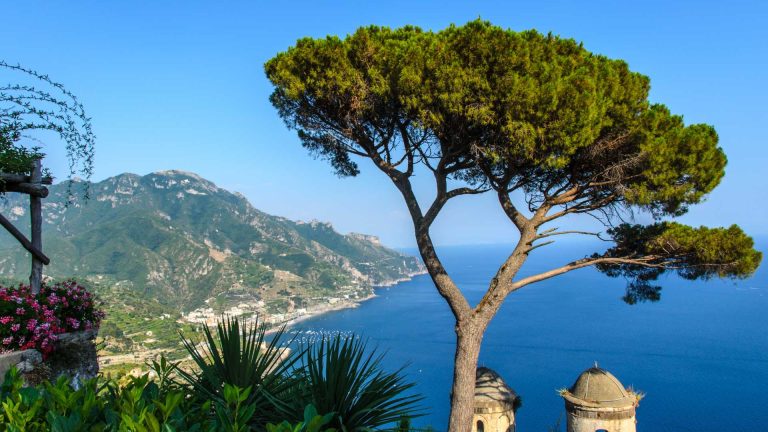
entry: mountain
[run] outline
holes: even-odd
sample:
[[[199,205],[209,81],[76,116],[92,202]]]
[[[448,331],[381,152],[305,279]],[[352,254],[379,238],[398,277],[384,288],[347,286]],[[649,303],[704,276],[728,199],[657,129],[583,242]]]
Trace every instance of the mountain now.
[[[242,299],[263,301],[275,312],[314,304],[330,297],[361,298],[371,293],[371,286],[390,284],[424,270],[417,258],[383,247],[375,236],[360,234],[340,235],[329,223],[293,221],[257,210],[242,195],[224,190],[196,174],[179,171],[164,171],[147,175],[123,174],[90,185],[78,180],[71,187],[76,191],[88,185],[90,200],[77,195],[67,206],[68,183],[50,186],[50,195],[43,200],[43,246],[52,263],[44,269],[46,275],[56,278],[73,276],[126,286],[180,310],[190,310],[211,302],[232,303]],[[0,276],[26,278],[29,270],[29,256],[8,233],[0,235]],[[0,204],[0,212],[28,233],[28,197],[9,193]]]

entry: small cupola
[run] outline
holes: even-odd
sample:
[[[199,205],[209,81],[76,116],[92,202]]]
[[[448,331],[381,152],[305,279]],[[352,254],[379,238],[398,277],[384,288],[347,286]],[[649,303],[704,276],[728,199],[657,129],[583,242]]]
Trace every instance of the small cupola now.
[[[520,404],[520,399],[513,389],[507,385],[498,373],[486,367],[477,368],[474,401],[473,432],[515,432],[515,413]]]
[[[565,406],[567,417],[567,432],[597,431],[601,430],[613,432],[636,432],[636,408],[641,397],[640,395],[624,387],[620,381],[609,372],[595,365],[581,373],[572,386],[560,392],[565,401]]]

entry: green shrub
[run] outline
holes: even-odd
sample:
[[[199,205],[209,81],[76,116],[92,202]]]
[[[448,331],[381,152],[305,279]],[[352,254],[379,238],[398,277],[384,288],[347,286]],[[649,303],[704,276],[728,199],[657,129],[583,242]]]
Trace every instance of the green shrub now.
[[[204,431],[226,430],[220,421],[210,417],[210,402],[191,398],[182,390],[169,387],[162,388],[146,375],[139,377],[129,377],[126,384],[120,386],[115,380],[98,378],[82,382],[76,389],[64,376],[53,383],[47,383],[34,387],[23,388],[23,379],[16,369],[12,368],[7,374],[0,390],[0,432],[75,431]]]
[[[267,432],[337,432],[337,430],[333,428],[321,429],[333,419],[335,413],[331,413],[324,415],[318,415],[316,408],[312,405],[306,405],[304,412],[304,421],[293,425],[287,421],[277,424],[267,423]]]

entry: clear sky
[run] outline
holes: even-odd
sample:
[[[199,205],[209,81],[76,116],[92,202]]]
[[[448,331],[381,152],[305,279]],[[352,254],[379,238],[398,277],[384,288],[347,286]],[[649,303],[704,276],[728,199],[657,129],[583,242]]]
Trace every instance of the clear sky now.
[[[92,119],[97,139],[95,181],[124,172],[143,174],[168,168],[194,171],[223,187],[244,193],[258,209],[293,219],[330,221],[339,230],[378,234],[388,246],[413,246],[412,229],[400,196],[386,178],[364,162],[361,177],[338,179],[326,163],[309,157],[292,131],[287,130],[268,101],[271,88],[263,73],[263,63],[304,36],[346,35],[362,25],[374,24],[398,27],[409,23],[437,31],[452,23],[461,24],[479,17],[515,30],[534,29],[580,40],[591,51],[627,61],[632,69],[652,77],[652,101],[664,103],[691,123],[708,122],[716,127],[729,160],[725,179],[709,198],[682,219],[686,224],[719,226],[738,223],[752,235],[768,235],[768,127],[768,1],[621,2],[551,1],[311,1],[282,2],[108,1],[7,1],[0,6],[0,58],[10,63],[19,63],[47,74],[79,96]],[[516,238],[492,197],[469,197],[461,203],[450,203],[432,231],[438,244],[502,243]],[[67,172],[61,147],[52,142],[45,163],[61,176]],[[0,83],[8,82],[7,72],[0,72]]]

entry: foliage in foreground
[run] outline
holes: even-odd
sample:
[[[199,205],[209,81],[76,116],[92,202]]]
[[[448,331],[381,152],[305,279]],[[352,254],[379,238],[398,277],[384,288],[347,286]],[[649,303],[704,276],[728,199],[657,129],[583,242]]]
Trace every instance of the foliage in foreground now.
[[[401,374],[402,369],[394,373],[383,372],[381,363],[383,356],[367,350],[364,342],[353,339],[344,339],[338,337],[325,337],[305,352],[303,370],[304,375],[304,403],[313,404],[322,412],[335,412],[333,425],[343,430],[363,430],[382,427],[417,414],[413,408],[422,398],[412,395],[403,395],[415,385],[405,381]]]
[[[220,397],[207,401],[190,395],[186,390],[167,381],[153,381],[146,375],[139,377],[127,377],[127,382],[121,384],[114,380],[95,379],[86,381],[75,387],[63,376],[54,383],[45,383],[36,387],[24,388],[22,379],[15,368],[8,372],[0,391],[0,432],[75,431],[211,431],[251,431],[249,423],[254,414],[255,405],[246,402],[250,390],[226,385]],[[285,421],[277,425],[268,425],[267,430],[271,432],[336,432],[322,427],[330,420],[331,415],[319,416],[313,406],[307,406],[303,422],[294,425]]]
[[[381,356],[367,351],[365,343],[339,337],[324,338],[317,346],[291,352],[282,346],[283,332],[278,332],[272,340],[267,340],[265,326],[230,318],[218,323],[215,332],[205,326],[203,341],[199,344],[183,337],[183,343],[191,355],[197,369],[185,371],[163,357],[149,365],[155,378],[147,374],[138,377],[128,376],[118,379],[100,377],[82,382],[60,378],[55,382],[45,382],[35,387],[25,387],[22,375],[14,368],[8,372],[0,389],[0,432],[73,431],[190,431],[347,432],[379,430],[418,413],[415,406],[421,397],[404,395],[414,385],[405,381],[400,370],[390,374],[381,368]]]
[[[284,339],[282,330],[275,334],[271,341],[266,341],[266,326],[255,323],[242,323],[236,318],[227,318],[217,324],[215,334],[206,324],[203,328],[204,337],[202,350],[195,341],[182,337],[182,340],[196,367],[194,372],[178,371],[181,376],[201,398],[215,397],[228,386],[253,390],[245,394],[244,402],[255,409],[250,421],[254,424],[261,425],[277,418],[286,418],[291,412],[287,400],[296,383],[292,368],[298,357],[280,346]]]
[[[256,403],[249,402],[251,389],[224,384],[220,393],[203,398],[188,387],[181,385],[168,377],[174,365],[162,360],[152,365],[158,379],[150,379],[148,374],[139,377],[127,376],[120,380],[108,378],[97,378],[78,383],[61,376],[55,383],[46,382],[35,387],[23,387],[23,378],[14,367],[8,372],[0,389],[0,432],[75,431],[139,431],[143,432],[178,431],[224,431],[313,432],[337,432],[336,428],[327,427],[336,417],[334,413],[320,415],[311,403],[304,408],[302,420],[271,420],[262,426],[254,426],[254,420],[262,420],[263,416],[256,412]],[[373,430],[368,428],[342,429],[342,431]]]
[[[196,365],[196,373],[178,371],[184,382],[202,399],[218,397],[227,386],[252,389],[244,398],[245,403],[256,407],[256,412],[248,423],[258,429],[277,419],[287,419],[294,422],[306,421],[306,407],[311,405],[327,415],[329,425],[342,431],[364,431],[378,429],[394,423],[402,418],[421,415],[417,407],[421,397],[406,394],[415,385],[404,380],[402,369],[391,373],[384,370],[381,363],[382,356],[367,348],[366,344],[354,339],[345,339],[338,335],[325,337],[313,346],[297,350],[286,350],[283,330],[279,331],[267,342],[265,325],[242,323],[236,318],[230,318],[218,323],[214,334],[208,326],[204,326],[204,340],[199,344],[186,338],[182,339]]]
[[[176,430],[181,431],[209,431],[220,430],[218,420],[209,415],[213,405],[212,401],[202,401],[191,398],[181,389],[167,383],[162,385],[149,379],[147,374],[141,377],[128,377],[127,382],[121,385],[115,380],[98,378],[83,382],[76,388],[63,376],[54,383],[45,383],[36,387],[22,388],[23,380],[16,370],[12,369],[7,375],[0,392],[0,432],[23,431],[30,432],[56,430],[63,431],[115,431],[119,430],[144,431]],[[234,399],[216,401],[217,409],[231,415],[232,409],[238,402]]]

